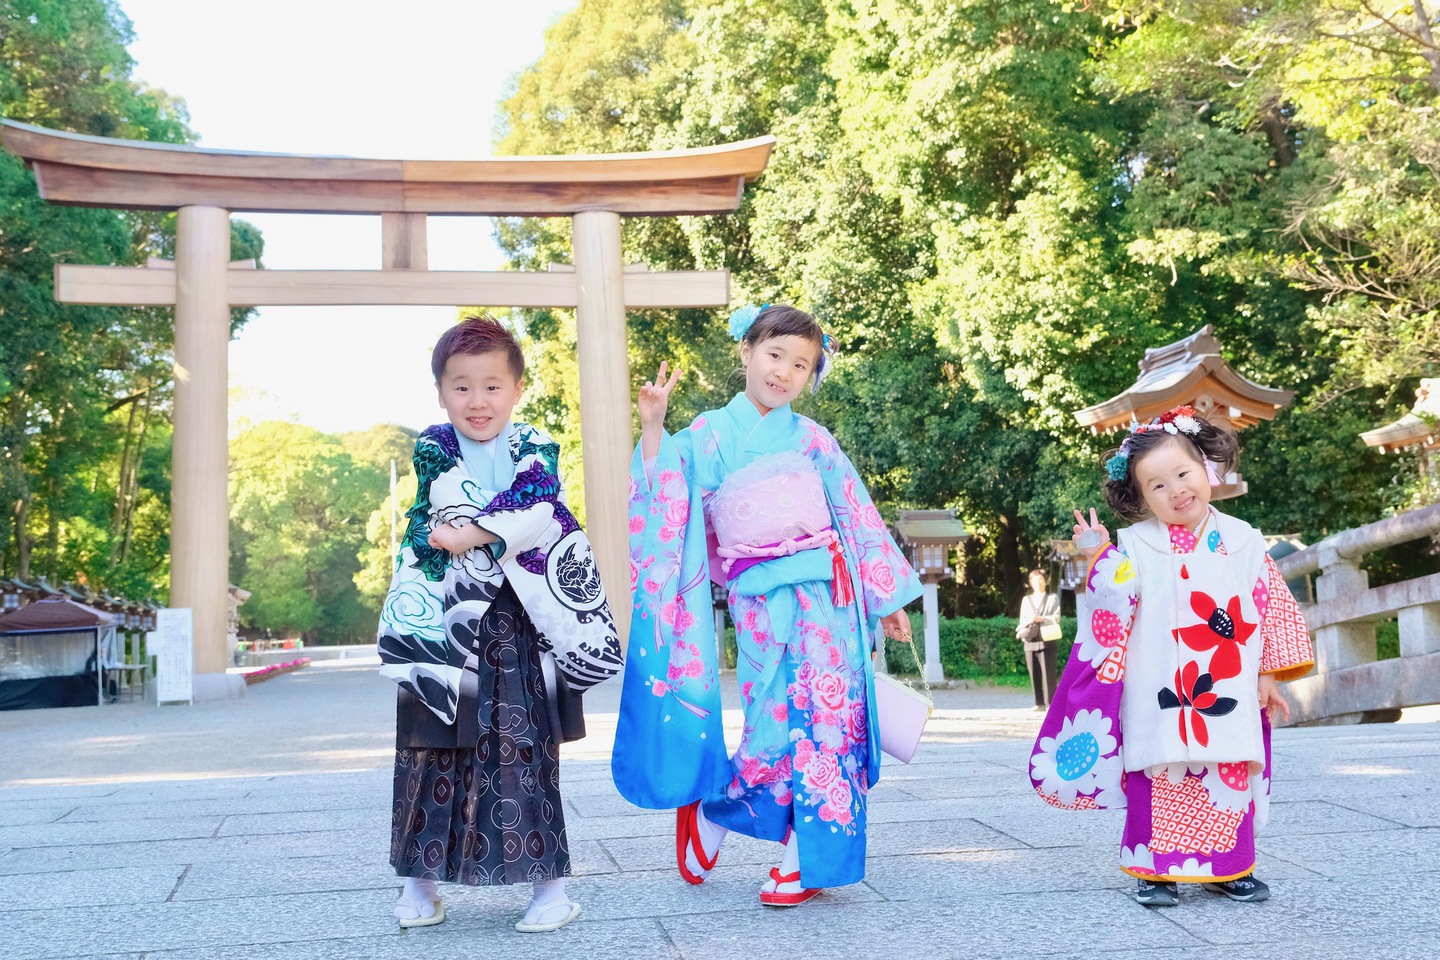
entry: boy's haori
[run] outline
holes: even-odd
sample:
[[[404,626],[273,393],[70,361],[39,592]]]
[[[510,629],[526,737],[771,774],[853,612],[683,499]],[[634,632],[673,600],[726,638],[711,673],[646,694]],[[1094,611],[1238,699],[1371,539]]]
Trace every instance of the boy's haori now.
[[[1263,900],[1269,889],[1253,878],[1256,832],[1268,821],[1271,784],[1270,722],[1260,702],[1284,703],[1273,684],[1301,676],[1313,666],[1313,652],[1300,610],[1257,530],[1209,505],[1215,469],[1233,470],[1236,460],[1235,438],[1182,407],[1137,426],[1105,461],[1104,496],[1117,513],[1136,521],[1110,542],[1099,536],[1083,592],[1077,594],[1078,631],[1069,661],[1031,754],[1030,781],[1042,800],[1066,810],[1126,808],[1119,866],[1139,881],[1137,899],[1148,906],[1174,905],[1176,881],[1203,883],[1234,900]],[[1077,532],[1090,533],[1090,526],[1077,511]]]
[[[455,721],[455,704],[469,646],[462,634],[483,617],[503,581],[510,584],[571,687],[580,691],[619,672],[623,658],[588,538],[565,504],[558,478],[558,446],[539,428],[516,422],[504,440],[514,479],[508,490],[483,491],[465,469],[454,427],[448,423],[428,428],[416,442],[414,461],[418,485],[417,501],[410,511],[393,581],[381,613],[379,644],[383,675],[399,683],[448,724]],[[479,524],[499,537],[499,543],[453,556],[428,544],[431,527],[437,524]]]

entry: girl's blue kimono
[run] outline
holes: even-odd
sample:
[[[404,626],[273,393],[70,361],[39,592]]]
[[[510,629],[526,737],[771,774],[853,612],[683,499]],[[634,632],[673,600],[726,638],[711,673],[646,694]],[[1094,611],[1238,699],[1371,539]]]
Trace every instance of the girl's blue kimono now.
[[[638,447],[632,465],[630,500],[631,583],[635,601],[613,763],[615,783],[630,802],[652,809],[678,808],[701,798],[707,819],[749,836],[782,842],[792,825],[798,836],[802,886],[826,887],[858,882],[864,875],[867,790],[878,780],[880,759],[870,642],[880,619],[920,596],[920,583],[886,528],[851,463],[826,429],[784,406],[763,416],[743,393],[722,409],[701,414],[682,434],[664,436],[655,462],[645,464]],[[711,509],[729,495],[728,515],[773,511],[798,486],[791,481],[796,464],[820,478],[815,487],[831,529],[812,529],[792,543],[823,541],[829,548],[772,549],[777,555],[728,563],[728,600],[737,635],[737,671],[745,717],[742,738],[733,756],[727,756],[721,717],[716,639],[711,615],[711,570],[718,574]],[[743,488],[751,503],[733,503],[736,474],[752,481]]]

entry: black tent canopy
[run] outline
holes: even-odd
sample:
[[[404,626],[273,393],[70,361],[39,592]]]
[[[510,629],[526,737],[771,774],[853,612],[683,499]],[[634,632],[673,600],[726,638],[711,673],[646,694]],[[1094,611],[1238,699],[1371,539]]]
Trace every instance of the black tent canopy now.
[[[102,702],[102,669],[112,661],[116,635],[113,615],[67,598],[56,597],[40,600],[0,617],[0,710],[92,705]]]

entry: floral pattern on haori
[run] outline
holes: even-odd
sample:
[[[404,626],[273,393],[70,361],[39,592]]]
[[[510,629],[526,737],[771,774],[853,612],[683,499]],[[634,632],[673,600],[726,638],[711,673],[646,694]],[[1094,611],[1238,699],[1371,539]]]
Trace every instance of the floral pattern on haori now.
[[[1064,808],[1074,805],[1081,797],[1091,799],[1099,807],[1122,806],[1124,798],[1119,795],[1123,768],[1118,750],[1119,744],[1112,732],[1112,720],[1099,710],[1080,710],[1072,717],[1066,717],[1056,737],[1040,737],[1031,760],[1031,776],[1041,796]]]
[[[1150,528],[1117,538],[1132,552],[1111,544],[1091,564],[1075,647],[1032,753],[1031,782],[1045,802],[1070,810],[1111,807],[1100,790],[1090,796],[1062,775],[1084,771],[1096,752],[1076,729],[1099,726],[1092,717],[1114,718],[1115,726],[1104,728],[1125,750],[1133,770],[1120,776],[1126,816],[1120,851],[1121,869],[1134,876],[1194,881],[1241,876],[1255,867],[1254,834],[1269,819],[1269,722],[1258,714],[1264,764],[1232,729],[1252,693],[1256,668],[1286,679],[1303,674],[1314,657],[1298,605],[1252,528],[1212,510],[1210,527],[1197,536],[1182,528]],[[1140,615],[1140,583],[1135,564],[1143,562],[1146,587],[1160,592],[1148,602],[1174,614],[1156,624],[1151,609]],[[1126,706],[1150,704],[1135,714],[1135,728],[1120,729],[1122,692],[1146,678]],[[1174,757],[1143,753],[1169,741],[1177,747]],[[1162,579],[1171,555],[1174,584]]]

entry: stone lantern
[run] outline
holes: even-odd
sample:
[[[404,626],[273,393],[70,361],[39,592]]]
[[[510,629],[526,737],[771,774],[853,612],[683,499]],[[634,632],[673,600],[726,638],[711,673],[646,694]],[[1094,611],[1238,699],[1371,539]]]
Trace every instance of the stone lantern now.
[[[1077,594],[1084,591],[1088,562],[1083,552],[1071,539],[1055,539],[1049,541],[1050,551],[1049,560],[1058,564],[1060,569],[1060,575],[1056,584],[1057,590],[1068,590]]]
[[[0,580],[0,612],[8,613],[20,609],[23,589],[20,583],[12,580]]]
[[[897,538],[923,583],[923,607],[925,638],[924,678],[928,683],[944,680],[939,644],[938,582],[954,572],[949,563],[951,552],[969,537],[953,510],[901,510],[896,523]]]
[[[1175,407],[1188,404],[1212,424],[1236,432],[1261,420],[1270,420],[1293,399],[1293,392],[1259,385],[1235,372],[1221,356],[1221,347],[1213,334],[1213,326],[1208,324],[1189,337],[1165,346],[1148,349],[1139,364],[1140,376],[1132,386],[1115,397],[1077,412],[1076,419],[1097,434],[1127,427],[1134,419],[1143,423]],[[1240,496],[1248,489],[1240,474],[1232,472],[1213,490],[1212,499],[1219,500]]]

